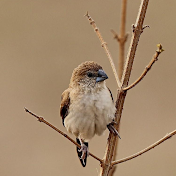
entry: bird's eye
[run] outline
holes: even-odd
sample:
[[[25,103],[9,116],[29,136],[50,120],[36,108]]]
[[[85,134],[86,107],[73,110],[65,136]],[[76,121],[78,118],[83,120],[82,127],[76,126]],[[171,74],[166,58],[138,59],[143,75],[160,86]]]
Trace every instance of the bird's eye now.
[[[93,77],[93,73],[89,72],[87,74],[88,77]]]

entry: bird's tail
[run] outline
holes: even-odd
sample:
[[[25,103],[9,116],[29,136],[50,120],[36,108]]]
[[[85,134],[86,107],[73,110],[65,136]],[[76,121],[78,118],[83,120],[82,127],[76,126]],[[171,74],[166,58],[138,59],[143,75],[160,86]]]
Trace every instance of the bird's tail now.
[[[82,151],[80,151],[80,150],[77,146],[77,153],[81,163],[84,168],[86,166],[87,158],[87,152],[85,158],[86,159],[82,159],[81,157],[82,155]],[[79,145],[81,145],[81,143],[79,139],[77,137],[76,140]],[[88,142],[84,142],[84,143],[88,148]]]

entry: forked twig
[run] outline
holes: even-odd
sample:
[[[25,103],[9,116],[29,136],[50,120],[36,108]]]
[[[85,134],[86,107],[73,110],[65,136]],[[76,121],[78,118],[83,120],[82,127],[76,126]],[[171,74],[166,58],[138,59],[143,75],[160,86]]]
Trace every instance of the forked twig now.
[[[117,84],[120,89],[121,85],[118,75],[117,74],[117,73],[114,63],[108,48],[107,45],[108,44],[104,41],[102,36],[100,32],[95,23],[95,22],[88,13],[88,11],[85,16],[87,17],[89,21],[97,35],[101,43],[101,46],[104,48],[105,52],[106,53],[112,68]]]
[[[120,36],[112,29],[111,28],[112,35],[113,33],[114,39],[116,39],[119,43],[120,41]]]
[[[123,38],[121,38],[112,28],[111,30],[112,34],[114,35],[114,39],[115,39],[120,43],[125,43],[127,41],[129,34],[130,33],[125,34]],[[123,71],[123,70],[122,69],[122,71]]]
[[[54,126],[48,122],[42,117],[40,117],[37,115],[33,113],[26,108],[24,108],[25,111],[38,119],[39,122],[43,122],[44,123],[55,130],[56,131],[66,138],[78,147],[81,148],[81,146],[75,141],[66,134]],[[101,162],[99,163],[102,163],[102,159],[99,158],[93,154],[89,152],[89,155],[93,157],[95,159],[99,161]]]
[[[125,91],[129,90],[138,84],[145,76],[151,68],[154,63],[158,60],[158,57],[161,53],[162,52],[164,51],[161,44],[156,45],[158,46],[158,49],[150,62],[146,67],[145,69],[139,78],[133,83],[129,86],[123,89]]]
[[[122,163],[135,158],[147,152],[157,146],[173,136],[174,135],[176,134],[176,130],[172,131],[172,132],[168,134],[164,137],[148,147],[142,150],[141,151],[134,154],[125,158],[112,162],[112,166],[114,166],[114,165]]]

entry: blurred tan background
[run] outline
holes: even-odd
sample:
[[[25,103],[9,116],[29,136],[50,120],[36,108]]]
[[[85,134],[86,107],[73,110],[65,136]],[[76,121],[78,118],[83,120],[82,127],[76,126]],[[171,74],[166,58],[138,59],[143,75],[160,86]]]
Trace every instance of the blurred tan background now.
[[[44,118],[65,132],[65,128],[62,126],[61,119],[59,115],[60,95],[68,86],[72,71],[78,64],[87,60],[93,60],[102,65],[109,77],[107,83],[116,98],[116,83],[108,60],[92,28],[83,16],[88,10],[95,21],[108,45],[116,64],[118,55],[118,44],[114,39],[109,29],[119,30],[120,10],[121,4],[121,0],[111,0],[107,1],[97,0],[81,1],[83,0],[72,1],[64,0],[0,0],[0,7],[0,117],[1,121],[0,126],[0,176],[38,176],[59,175],[57,176],[80,175],[88,176],[93,175],[98,175],[99,169],[99,163],[89,156],[88,160],[87,167],[83,169],[77,157],[75,146],[52,129],[43,124],[38,122],[35,118],[24,112],[23,108],[26,107]],[[141,36],[134,64],[130,82],[132,83],[142,72],[145,67],[151,59],[156,49],[156,44],[162,43],[165,50],[159,58],[159,59],[145,78],[138,86],[128,92],[125,103],[121,124],[121,129],[120,134],[122,138],[120,141],[118,159],[131,155],[148,146],[176,128],[176,83],[175,79],[176,71],[176,61],[175,57],[176,41],[175,33],[176,29],[175,12],[176,1],[172,0],[168,2],[163,0],[157,1],[152,0],[149,4],[145,21],[145,25],[150,25]],[[135,159],[119,165],[116,175],[125,176],[146,176],[150,175],[159,176],[176,176],[176,135],[156,148],[145,154]],[[128,1],[127,14],[127,32],[130,33],[126,47],[127,52],[131,35],[131,25],[135,23],[138,10],[140,4],[140,0]],[[90,143],[90,151],[98,156],[102,158],[104,153],[108,134],[106,130],[104,136],[94,138]]]

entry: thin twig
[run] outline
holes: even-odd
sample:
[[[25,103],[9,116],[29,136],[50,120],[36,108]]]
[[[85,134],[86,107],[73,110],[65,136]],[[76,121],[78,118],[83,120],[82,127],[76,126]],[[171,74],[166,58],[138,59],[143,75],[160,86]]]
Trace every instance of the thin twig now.
[[[120,89],[121,85],[118,75],[117,74],[117,73],[114,63],[108,48],[107,45],[108,44],[104,41],[102,36],[100,32],[95,23],[95,22],[88,13],[88,11],[85,16],[87,17],[89,21],[97,35],[101,43],[101,46],[104,48],[105,52],[106,53],[112,68],[117,84]]]
[[[114,40],[115,38],[119,43],[120,41],[124,43],[127,41],[128,37],[129,34],[127,34],[129,33],[125,34],[124,38],[120,38],[120,37],[112,28],[111,31],[114,36]]]
[[[120,38],[118,34],[112,29],[111,30],[112,34],[114,35],[114,39],[116,39],[119,43],[120,39]]]
[[[142,150],[141,151],[134,154],[125,158],[112,162],[112,166],[114,166],[114,165],[122,163],[135,158],[147,152],[155,147],[159,145],[165,141],[170,138],[174,135],[176,134],[176,130],[172,131],[172,132],[168,134],[164,137],[148,147]]]
[[[157,50],[149,64],[145,67],[145,69],[139,78],[133,83],[129,86],[123,89],[125,91],[129,90],[138,84],[145,76],[151,68],[154,63],[158,60],[158,56],[162,53],[161,52],[165,51],[162,49],[162,45],[160,44],[156,45],[158,46],[158,50]]]
[[[37,118],[39,122],[43,122],[44,123],[55,130],[56,131],[66,138],[78,147],[81,148],[81,146],[75,141],[66,134],[54,126],[48,122],[42,117],[40,117],[27,109],[28,108],[24,108],[24,110],[33,116]],[[95,159],[99,161],[101,162],[99,163],[102,163],[102,159],[99,158],[93,154],[89,152],[89,155],[93,157]]]

